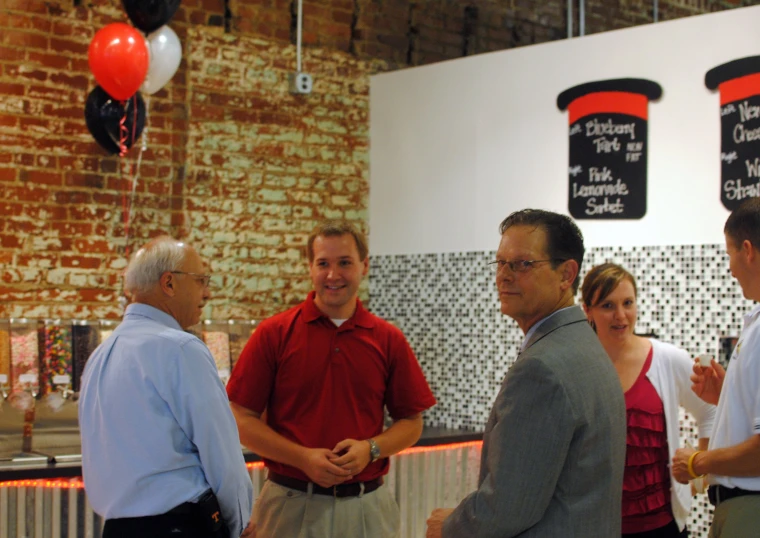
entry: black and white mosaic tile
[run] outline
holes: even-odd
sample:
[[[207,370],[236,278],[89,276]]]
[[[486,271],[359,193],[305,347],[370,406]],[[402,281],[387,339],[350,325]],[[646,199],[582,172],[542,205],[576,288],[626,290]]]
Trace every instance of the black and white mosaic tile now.
[[[504,374],[515,360],[524,336],[515,322],[501,314],[493,276],[486,264],[496,257],[493,252],[480,252],[382,256],[373,256],[370,278],[370,305],[373,312],[393,322],[402,329],[416,353],[439,403],[425,414],[426,425],[475,430],[483,428]],[[723,244],[697,245],[624,247],[600,247],[588,249],[581,274],[595,265],[609,261],[622,265],[637,278],[639,315],[637,333],[654,333],[657,338],[684,348],[693,356],[703,353],[724,357],[721,337],[737,336],[741,328],[743,315],[752,308],[752,303],[743,298],[741,289],[728,272],[728,259]],[[706,536],[711,516],[711,508],[705,496],[700,495],[694,505],[689,525],[693,537]],[[681,410],[681,439],[696,443],[695,421]]]

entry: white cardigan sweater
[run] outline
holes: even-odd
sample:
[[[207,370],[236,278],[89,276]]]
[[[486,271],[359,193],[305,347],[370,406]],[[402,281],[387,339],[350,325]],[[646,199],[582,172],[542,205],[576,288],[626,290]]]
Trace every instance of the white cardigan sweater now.
[[[675,451],[680,445],[679,406],[683,407],[696,420],[698,428],[698,438],[709,438],[712,432],[716,406],[705,403],[691,390],[691,379],[693,361],[687,352],[675,346],[652,338],[653,355],[650,368],[646,374],[662,401],[666,424],[669,457],[672,461]],[[676,482],[671,473],[671,504],[674,517],[679,529],[683,531],[690,511],[692,498],[690,485],[684,485]]]

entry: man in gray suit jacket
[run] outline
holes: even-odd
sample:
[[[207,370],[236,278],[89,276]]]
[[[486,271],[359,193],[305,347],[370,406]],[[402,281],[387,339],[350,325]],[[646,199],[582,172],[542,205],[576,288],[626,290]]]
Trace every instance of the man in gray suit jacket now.
[[[501,240],[494,265],[502,313],[514,319],[526,335],[519,356],[503,381],[485,429],[478,490],[470,494],[453,510],[435,509],[428,522],[428,538],[506,538],[511,537],[608,538],[620,536],[622,483],[626,446],[626,410],[619,377],[580,308],[574,304],[584,252],[582,233],[569,217],[545,211],[528,209],[511,214],[500,226]]]

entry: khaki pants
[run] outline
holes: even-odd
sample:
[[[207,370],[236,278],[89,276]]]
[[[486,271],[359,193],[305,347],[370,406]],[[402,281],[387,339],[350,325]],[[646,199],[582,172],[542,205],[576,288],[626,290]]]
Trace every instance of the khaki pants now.
[[[718,505],[714,512],[713,519],[708,538],[748,538],[760,535],[760,495],[748,495],[733,498]]]
[[[384,485],[370,493],[354,497],[337,498],[332,496],[313,494],[286,488],[267,480],[264,485],[254,505],[252,519],[256,526],[256,538],[397,538],[399,534],[400,519],[398,507],[388,488]]]

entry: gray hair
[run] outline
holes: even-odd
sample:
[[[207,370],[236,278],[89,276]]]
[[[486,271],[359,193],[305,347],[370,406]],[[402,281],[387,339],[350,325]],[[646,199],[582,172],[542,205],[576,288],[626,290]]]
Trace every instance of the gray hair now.
[[[132,294],[149,292],[159,281],[162,274],[168,271],[175,271],[180,268],[186,254],[186,244],[179,241],[169,236],[161,236],[153,240],[135,253],[128,265],[124,275],[124,282],[125,290]]]

